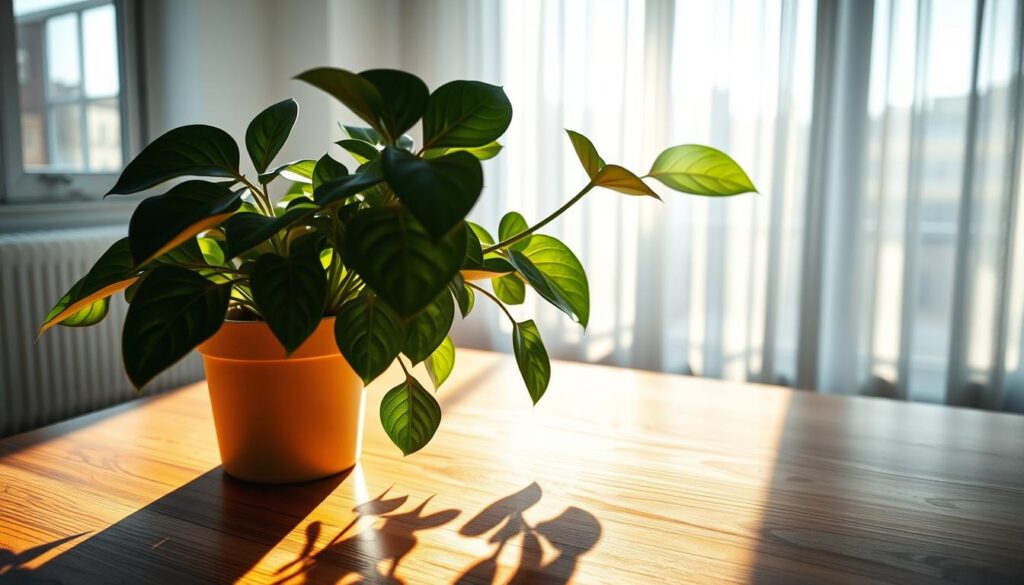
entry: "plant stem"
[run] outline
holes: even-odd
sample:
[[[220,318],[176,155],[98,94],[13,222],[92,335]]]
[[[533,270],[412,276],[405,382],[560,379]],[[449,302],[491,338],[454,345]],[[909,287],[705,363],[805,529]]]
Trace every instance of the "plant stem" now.
[[[477,290],[489,298],[502,309],[502,310],[508,317],[513,324],[513,325],[518,324],[507,308],[498,298],[483,288],[470,282],[466,282],[465,284],[470,287]]]
[[[396,359],[400,365],[407,378],[407,379],[412,377],[409,371],[406,367],[400,356],[396,356]]]
[[[261,211],[269,217],[274,217],[273,208],[268,196],[251,182],[243,175],[238,174],[234,177],[245,185],[253,193],[253,197]]]
[[[582,190],[566,203],[551,214],[530,228],[482,250],[483,253],[489,253],[508,246],[515,243],[528,236],[549,223],[567,210],[576,203],[595,186],[592,182],[586,185]]]

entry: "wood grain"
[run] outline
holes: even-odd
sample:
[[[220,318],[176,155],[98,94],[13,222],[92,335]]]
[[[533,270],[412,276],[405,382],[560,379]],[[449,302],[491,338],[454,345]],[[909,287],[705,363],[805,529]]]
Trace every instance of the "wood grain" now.
[[[460,350],[455,373],[439,394],[445,417],[432,444],[406,459],[388,442],[375,415],[380,396],[399,379],[396,371],[370,388],[362,464],[348,474],[306,484],[272,487],[235,482],[220,471],[206,388],[200,384],[3,440],[0,452],[0,582],[230,583],[442,582],[595,583],[898,583],[931,582],[1024,583],[1024,417],[878,399],[815,395],[780,389],[569,363],[555,363],[552,384],[541,404],[532,408],[512,357]]]

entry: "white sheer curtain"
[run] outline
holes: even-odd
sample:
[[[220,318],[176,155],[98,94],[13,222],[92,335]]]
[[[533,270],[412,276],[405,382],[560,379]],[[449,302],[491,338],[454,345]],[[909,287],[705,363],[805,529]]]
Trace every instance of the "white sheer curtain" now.
[[[662,148],[679,143],[706,143],[726,150],[747,169],[762,195],[710,200],[663,191],[664,203],[596,191],[547,230],[576,250],[591,277],[592,319],[586,334],[558,312],[531,299],[518,311],[535,316],[553,357],[797,386],[826,392],[861,393],[1024,411],[1024,215],[1020,211],[1022,2],[949,0],[804,1],[792,0],[512,0],[486,3],[441,0],[407,6],[403,19],[410,36],[403,64],[424,73],[430,84],[469,75],[502,84],[516,109],[502,157],[485,165],[489,192],[472,216],[493,231],[503,210],[518,209],[533,222],[557,207],[586,182],[562,128],[576,129],[591,137],[606,160],[644,171]],[[504,320],[480,300],[481,314],[458,327],[457,343],[508,350],[511,335]]]

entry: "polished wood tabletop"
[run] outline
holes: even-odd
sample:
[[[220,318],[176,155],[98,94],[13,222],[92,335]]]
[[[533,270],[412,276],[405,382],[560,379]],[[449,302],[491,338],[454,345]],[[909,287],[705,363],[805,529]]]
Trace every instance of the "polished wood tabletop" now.
[[[123,583],[333,583],[337,582],[468,583],[900,583],[931,582],[1024,583],[1024,417],[871,398],[818,395],[784,389],[570,363],[555,363],[548,395],[534,408],[510,356],[461,350],[454,375],[438,394],[445,415],[431,445],[406,458],[385,437],[376,415],[381,396],[400,374],[393,371],[369,388],[362,461],[353,471],[323,480],[287,486],[260,486],[231,479],[220,470],[206,386],[197,384],[0,441],[0,582]]]

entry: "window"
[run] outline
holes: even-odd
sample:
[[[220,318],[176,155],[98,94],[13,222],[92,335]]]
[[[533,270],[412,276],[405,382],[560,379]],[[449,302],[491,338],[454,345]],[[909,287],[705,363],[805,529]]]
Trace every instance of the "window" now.
[[[0,0],[0,40],[5,62],[3,87],[17,87],[17,93],[5,92],[0,126],[3,130],[5,187],[4,202],[17,202],[99,198],[128,159],[133,144],[131,119],[135,118],[127,65],[131,53],[125,50],[130,39],[125,25],[128,2],[113,0]]]

